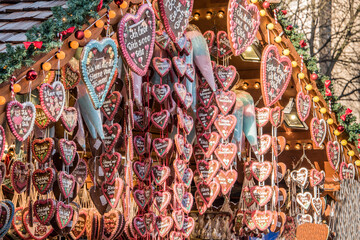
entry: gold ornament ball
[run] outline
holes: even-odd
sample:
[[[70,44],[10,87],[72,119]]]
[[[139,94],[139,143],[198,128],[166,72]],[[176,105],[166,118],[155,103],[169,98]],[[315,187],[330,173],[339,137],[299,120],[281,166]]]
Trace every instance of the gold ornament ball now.
[[[61,60],[65,58],[65,52],[61,51],[57,53],[56,54],[56,58],[60,60]]]
[[[330,125],[331,125],[335,122],[334,121],[332,118],[328,118],[330,119],[327,119],[327,123]]]
[[[267,29],[272,30],[274,29],[274,24],[273,23],[269,23],[268,25],[267,23]]]
[[[119,6],[123,9],[127,8],[128,4],[126,1],[122,1],[124,2]]]
[[[325,109],[324,107],[320,109],[320,111],[323,115],[324,114],[327,112],[326,107]]]
[[[340,142],[342,146],[346,146],[347,144],[347,140],[343,139],[344,140],[340,140],[342,141]]]
[[[84,33],[85,38],[90,38],[92,34],[90,30],[85,30]]]
[[[97,20],[95,24],[97,28],[101,28],[104,27],[104,22],[102,20],[98,20],[98,22]]]
[[[289,49],[284,49],[283,51],[283,55],[288,56],[290,53]]]
[[[70,47],[73,49],[77,49],[79,47],[79,43],[76,41],[71,41],[70,43]]]
[[[334,135],[339,136],[341,134],[338,130],[334,130]]]
[[[116,15],[115,11],[111,10],[109,12],[109,18],[111,19],[116,17]]]
[[[275,41],[276,43],[280,43],[282,40],[280,36],[276,36],[278,37],[275,37]]]
[[[292,61],[292,63],[291,63],[293,68],[297,67],[297,62],[296,61]]]
[[[314,102],[319,102],[319,100],[320,100],[318,96],[314,96],[313,99]]]
[[[355,165],[359,167],[360,165],[360,160],[356,160],[355,163]]]
[[[351,151],[348,151],[348,155],[352,157],[353,155],[354,157],[355,153],[353,150],[349,150]]]
[[[312,90],[312,86],[313,85],[310,84],[306,85],[305,89],[306,87],[306,91],[307,89],[308,91]]]
[[[251,3],[255,3],[254,4],[258,2],[258,0],[251,0]]]
[[[305,74],[301,72],[301,73],[298,74],[299,79],[304,79],[305,78]]]
[[[48,62],[44,62],[42,65],[42,69],[45,71],[49,71],[51,68],[51,64]]]
[[[6,100],[4,96],[0,96],[0,105],[4,105],[6,102]]]
[[[260,9],[260,16],[262,16],[262,17],[266,15],[266,11],[262,9],[261,11]]]
[[[13,90],[16,94],[17,93],[21,91],[21,86],[18,84],[14,84],[13,86]]]

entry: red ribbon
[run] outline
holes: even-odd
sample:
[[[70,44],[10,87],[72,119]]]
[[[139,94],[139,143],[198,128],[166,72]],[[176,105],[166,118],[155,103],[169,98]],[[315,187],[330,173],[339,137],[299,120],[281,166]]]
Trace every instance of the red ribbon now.
[[[25,49],[28,49],[30,46],[31,45],[33,44],[35,48],[40,49],[42,46],[43,42],[41,41],[35,41],[31,42],[23,42]]]
[[[98,13],[101,9],[103,5],[103,0],[100,0],[100,1],[97,7],[97,11]]]
[[[352,110],[348,108],[347,108],[344,114],[340,117],[342,121],[345,121],[347,116],[352,113]]]
[[[329,87],[330,87],[331,83],[331,81],[330,80],[326,80],[325,83],[325,89],[326,87],[325,91],[325,95],[328,96],[332,96],[332,93]]]
[[[63,31],[60,33],[60,37],[61,37],[69,33],[73,33],[75,29],[74,25],[73,27],[68,28],[68,29]]]

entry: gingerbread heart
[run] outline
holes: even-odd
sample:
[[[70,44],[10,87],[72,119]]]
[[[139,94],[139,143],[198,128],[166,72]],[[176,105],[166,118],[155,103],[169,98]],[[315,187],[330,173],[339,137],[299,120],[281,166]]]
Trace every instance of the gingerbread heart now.
[[[72,173],[77,183],[79,184],[80,188],[82,187],[85,182],[86,179],[88,174],[88,170],[87,163],[82,159],[80,159],[75,169]]]
[[[200,177],[206,182],[211,182],[218,172],[219,168],[220,170],[220,165],[218,161],[214,160],[209,161],[201,160],[197,162],[197,169],[200,174]]]
[[[158,157],[162,158],[163,157],[169,153],[169,152],[172,147],[173,142],[172,139],[168,138],[155,138],[152,143],[153,148]]]
[[[102,191],[107,201],[113,209],[114,208],[117,206],[121,195],[123,191],[124,185],[124,181],[120,178],[114,178],[114,179],[103,182],[101,186]]]
[[[200,134],[197,136],[197,140],[199,144],[200,147],[205,155],[206,158],[209,158],[212,154],[218,145],[220,139],[220,135],[218,133],[214,132],[210,133],[206,133]]]
[[[72,132],[75,128],[77,124],[78,113],[77,112],[76,108],[72,107],[64,107],[63,111],[61,115],[61,120],[63,124],[63,125],[68,132]]]
[[[266,180],[270,175],[272,170],[272,166],[270,162],[266,161],[262,162],[258,162],[254,161],[254,163],[253,161],[250,167],[251,171],[251,172],[253,176],[257,181],[262,182]]]
[[[215,68],[215,75],[218,82],[222,89],[226,91],[226,90],[231,89],[231,88],[234,84],[234,81],[236,77],[237,72],[235,67],[231,65],[227,67],[226,67],[222,65],[217,65]]]
[[[217,175],[216,177],[221,187],[221,191],[223,195],[225,195],[230,191],[232,187],[235,183],[238,175],[236,170],[230,170],[226,171],[220,170]]]
[[[61,192],[65,199],[71,197],[69,196],[73,196],[73,193],[76,183],[75,179],[73,175],[70,175],[63,171],[59,171],[61,172],[58,172],[57,177],[58,182]],[[65,224],[64,228],[66,226]]]
[[[200,121],[201,124],[204,129],[204,130],[208,130],[214,122],[218,114],[218,110],[219,111],[217,107],[213,105],[212,104],[209,108],[199,107],[197,110],[197,117]]]
[[[118,33],[119,41],[120,45],[125,47],[120,48],[125,59],[131,69],[136,73],[141,76],[145,75],[148,69],[153,53],[155,41],[155,15],[152,7],[147,4],[144,4],[140,7],[139,7],[135,15],[128,13],[123,17],[119,23],[118,28]]]
[[[242,196],[245,203],[247,207],[250,207],[255,201],[255,200],[252,196],[250,188],[248,186],[244,186],[246,187],[243,187],[242,192]]]
[[[75,158],[77,149],[76,147],[76,143],[73,141],[72,140],[60,139],[58,143],[60,152],[60,154],[64,163],[68,166],[72,164]]]
[[[211,54],[212,50],[214,43],[215,39],[215,35],[214,31],[209,30],[205,32],[204,32],[203,36],[205,39],[210,52]]]
[[[40,105],[36,105],[35,108],[36,108],[36,112],[35,123],[38,127],[42,129],[46,129],[46,128],[51,122],[49,118],[48,118]]]
[[[162,192],[158,191],[154,193],[154,197],[153,204],[158,211],[161,212],[166,209],[170,202],[171,198],[171,194],[169,192],[165,191]]]
[[[150,185],[149,187],[142,189],[138,189],[133,192],[133,196],[135,201],[139,207],[140,209],[144,209],[147,204],[149,203],[152,198],[152,188]]]
[[[72,229],[70,233],[70,236],[76,240],[82,237],[85,232],[86,228],[85,225],[87,220],[87,216],[88,216],[87,212],[85,209],[81,209],[83,210],[80,210],[79,215],[77,221]]]
[[[155,38],[155,42],[160,49],[165,50],[170,42],[171,41],[168,35],[165,31],[161,30],[157,31],[156,30]]]
[[[60,118],[62,114],[64,108],[65,100],[65,91],[64,87],[62,83],[58,81],[56,81],[51,84],[45,83],[41,85],[39,94],[41,106],[43,108],[44,112],[47,116],[52,122],[57,122]]]
[[[227,32],[223,31],[219,31],[217,34],[217,57],[222,58],[226,57],[232,53],[230,52],[232,52],[230,43]]]
[[[355,168],[353,164],[351,163],[348,164],[344,162],[343,161],[340,165],[339,176],[340,174],[340,180],[347,179],[354,179],[355,177]]]
[[[169,232],[173,225],[173,220],[171,216],[159,215],[161,216],[157,216],[155,221],[155,225],[160,237],[164,238]]]
[[[35,107],[32,102],[27,102],[21,103],[17,101],[12,101],[7,104],[6,113],[7,121],[12,132],[16,139],[20,141],[25,141],[32,131],[35,121],[36,111]]]
[[[251,217],[257,229],[261,230],[259,231],[264,231],[269,228],[273,219],[273,214],[272,212],[268,210],[262,211],[258,210],[254,210],[256,211],[253,211]]]
[[[44,225],[39,222],[37,218],[32,218],[32,223],[31,223],[29,211],[27,211],[23,213],[23,223],[27,232],[28,232],[32,239],[38,240],[42,240],[47,238],[53,231],[53,227],[50,225]],[[41,231],[38,230],[41,229]]]
[[[169,121],[170,115],[169,111],[164,109],[159,112],[154,112],[151,116],[151,120],[153,125],[157,128],[161,130],[164,130],[167,126]]]
[[[145,111],[135,111],[133,116],[134,122],[135,127],[139,130],[144,132],[147,128],[149,124],[150,120],[150,112],[149,108],[145,107],[144,110]]]
[[[207,206],[203,199],[202,199],[201,195],[198,190],[195,193],[195,199],[196,205],[200,215],[202,215],[206,212],[207,208]]]
[[[12,163],[11,170],[11,183],[15,191],[20,194],[20,193],[24,192],[27,188],[30,175],[30,170],[27,164],[24,163],[20,161],[16,161]]]
[[[200,101],[200,103],[203,107],[207,108],[212,104],[215,94],[209,84],[206,83],[205,85],[200,88],[197,89],[197,96]],[[219,107],[219,104],[218,105]]]
[[[186,72],[187,66],[186,59],[184,58],[175,56],[174,58],[173,56],[172,62],[173,60],[173,65],[176,71],[179,76],[180,77],[184,76],[185,72]]]
[[[59,228],[61,229],[65,228],[68,224],[70,224],[74,213],[73,208],[68,204],[64,204],[64,203],[60,201],[57,203],[56,210],[56,221],[58,225]]]
[[[184,172],[183,177],[182,176],[181,180],[185,185],[186,188],[188,188],[192,185],[191,184],[193,178],[193,174],[194,175],[192,170],[190,169],[192,168],[186,168]]]
[[[141,181],[145,181],[145,179],[147,179],[149,175],[151,167],[151,162],[145,162],[135,161],[133,164],[133,170],[136,175]]]
[[[73,68],[73,67],[70,63],[66,63],[61,69],[61,81],[64,86],[65,90],[72,89],[77,86],[80,81],[81,77],[79,71]]]
[[[156,217],[154,213],[153,212],[149,212],[144,214],[144,220],[147,231],[147,232],[152,233],[154,231],[155,225],[155,219]]]
[[[321,215],[322,207],[322,202],[321,198],[312,198],[311,201],[311,205],[316,213],[319,215]]]
[[[172,66],[171,61],[171,60],[167,58],[155,57],[154,57],[152,61],[152,63],[156,71],[159,75],[160,77],[164,77],[170,70]]]
[[[328,141],[326,145],[326,150],[327,158],[329,162],[331,167],[336,171],[338,169],[340,161],[340,146],[339,142],[335,141],[334,142]]]
[[[310,129],[311,137],[315,145],[318,147],[322,144],[325,139],[326,135],[326,123],[324,119],[319,120],[319,119],[315,117],[315,118],[312,119],[310,125]]]
[[[135,216],[137,217],[134,217],[133,222],[133,226],[135,229],[137,234],[138,233],[141,237],[145,237],[147,233],[145,223],[144,218],[139,216]]]
[[[303,224],[306,223],[312,223],[313,221],[313,219],[311,215],[307,214],[298,214],[296,217],[296,222],[298,226]]]
[[[188,62],[187,67],[185,72],[186,80],[187,78],[190,82],[194,82],[196,73],[195,68],[193,64],[189,64]],[[189,41],[188,41],[188,42],[192,43]]]
[[[41,224],[46,225],[48,224],[55,214],[56,206],[56,201],[52,199],[46,199],[42,200],[36,200],[33,205],[33,209],[34,215]]]
[[[32,145],[32,152],[34,157],[38,162],[42,164],[46,163],[50,156],[51,155],[54,143],[53,139],[51,138],[46,138],[42,139],[37,139],[33,140]]]
[[[297,202],[303,209],[308,210],[310,208],[311,204],[312,196],[310,192],[306,192],[304,193],[298,193],[296,197],[296,200]]]
[[[162,103],[167,99],[170,94],[171,90],[169,86],[170,85],[164,84],[154,84],[151,91],[152,95],[158,103]]]
[[[114,123],[114,124],[110,126],[106,124],[103,124],[104,136],[104,143],[105,151],[107,152],[111,152],[114,148],[116,144],[117,143],[122,130],[121,126],[117,123]]]
[[[172,217],[174,221],[174,225],[177,230],[182,230],[185,217],[185,215],[183,211],[181,210],[174,210],[172,213]]]
[[[293,170],[291,173],[291,177],[293,181],[297,183],[300,187],[305,187],[306,183],[307,183],[308,173],[308,169],[306,168],[301,168],[298,170]]]
[[[157,165],[152,168],[152,175],[154,180],[156,184],[157,185],[159,186],[163,184],[169,176],[170,174],[170,168],[166,166],[163,166]]]
[[[250,189],[251,193],[251,195],[255,201],[259,206],[265,206],[270,200],[273,194],[273,189],[269,186],[261,186],[263,187],[257,186],[255,186]]]
[[[237,152],[237,148],[236,144],[232,143],[228,143],[226,144],[220,143],[214,151],[217,158],[220,162],[223,168],[224,168],[227,170],[229,169],[233,162],[236,156]]]
[[[188,216],[186,218],[185,216],[183,227],[183,234],[185,238],[189,238],[189,237],[191,234],[195,226],[195,222],[193,218]]]
[[[272,140],[272,147],[274,155],[277,157],[285,150],[286,144],[286,138],[283,136],[279,136],[277,137],[273,137]]]
[[[122,97],[121,93],[117,91],[113,91],[109,94],[108,94],[101,108],[101,111],[108,121],[112,121],[118,111]]]
[[[52,187],[53,184],[55,180],[55,173],[54,169],[50,168],[47,168],[43,170],[39,169],[37,169],[33,172],[32,177],[32,181],[35,188],[40,194],[47,194]]]
[[[245,214],[244,219],[245,225],[252,231],[256,229],[256,226],[254,220],[252,218],[252,213],[251,211],[247,211]]]
[[[256,123],[258,127],[263,127],[268,123],[270,116],[270,109],[268,107],[265,107],[261,108],[255,108],[256,116]]]
[[[220,189],[220,185],[218,182],[214,181],[210,182],[212,183],[200,182],[197,186],[198,190],[203,200],[207,205],[207,207],[210,207],[216,198],[219,193]]]
[[[19,236],[23,239],[29,239],[31,238],[29,233],[26,230],[23,221],[23,211],[24,211],[23,207],[19,207],[15,209],[14,217],[12,222],[12,226],[18,236]]]
[[[113,154],[104,153],[100,155],[100,165],[102,168],[104,172],[107,179],[112,179],[116,172],[119,165],[120,165],[121,159],[121,154],[116,152],[112,153]]]
[[[124,217],[119,210],[115,209],[113,209],[103,215],[103,220],[104,224],[102,232],[101,231],[101,226],[100,228],[99,235],[102,234],[103,239],[107,240],[111,239],[115,239],[118,235],[122,233],[123,230],[125,225],[125,221]]]
[[[306,95],[301,91],[297,93],[296,100],[296,107],[299,119],[304,122],[308,117],[310,113],[311,105],[311,99],[309,95]]]
[[[219,109],[223,115],[227,115],[233,107],[235,104],[236,100],[236,96],[235,92],[231,91],[227,91],[220,90],[216,91],[215,96],[216,102]]]
[[[270,116],[269,118],[271,123],[274,127],[278,127],[282,124],[283,118],[283,114],[280,107],[279,106],[275,106],[277,107],[270,109]]]
[[[219,115],[217,119],[215,120],[214,124],[220,135],[223,139],[228,139],[229,137],[233,132],[236,125],[237,119],[235,116],[236,115],[229,115],[225,116],[223,115]]]
[[[312,187],[317,186],[323,183],[325,176],[324,177],[325,173],[322,171],[318,171],[315,169],[311,169],[310,172],[310,186]]]
[[[261,62],[260,77],[262,83],[261,86],[262,93],[265,106],[269,107],[279,100],[287,88],[291,78],[292,69],[291,60],[286,56],[280,56],[278,49],[275,45],[270,44],[263,50]]]
[[[259,155],[263,155],[267,153],[271,146],[272,142],[272,138],[271,136],[267,134],[264,134],[259,137],[258,145],[259,145],[258,153]]]

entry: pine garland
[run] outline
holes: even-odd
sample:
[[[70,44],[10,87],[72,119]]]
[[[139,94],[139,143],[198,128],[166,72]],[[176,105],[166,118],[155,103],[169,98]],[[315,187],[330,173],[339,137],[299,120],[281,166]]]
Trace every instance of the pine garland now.
[[[7,82],[15,71],[16,70],[24,66],[30,67],[34,62],[33,57],[40,54],[47,53],[53,49],[61,46],[58,34],[63,31],[71,27],[75,26],[76,29],[81,29],[83,24],[87,24],[90,18],[98,18],[99,16],[96,10],[99,1],[95,0],[67,0],[67,9],[60,6],[54,7],[52,8],[53,16],[49,19],[38,26],[31,29],[26,33],[27,41],[42,41],[43,43],[41,49],[35,49],[32,44],[27,50],[23,45],[13,46],[10,44],[6,44],[6,52],[0,54],[0,83]],[[108,4],[113,0],[104,0],[103,7],[108,7]]]
[[[331,78],[320,73],[319,69],[317,64],[318,60],[316,57],[312,57],[308,48],[300,46],[300,41],[303,40],[305,41],[305,34],[297,32],[298,26],[292,24],[292,22],[281,12],[283,11],[278,11],[277,18],[282,27],[284,32],[288,37],[290,39],[298,54],[303,56],[304,63],[307,68],[311,73],[315,73],[318,75],[318,79],[316,82],[317,87],[327,102],[331,101],[331,107],[337,118],[337,122],[344,127],[345,131],[349,136],[348,141],[353,142],[359,146],[360,142],[360,124],[356,122],[356,118],[353,114],[348,115],[344,121],[340,118],[345,112],[347,108],[338,102],[338,97],[334,95],[334,92],[332,86],[329,87],[333,96],[325,96],[325,87],[324,85],[325,81]],[[272,8],[275,9],[276,5],[272,5]],[[290,29],[286,28],[289,26],[293,27]]]

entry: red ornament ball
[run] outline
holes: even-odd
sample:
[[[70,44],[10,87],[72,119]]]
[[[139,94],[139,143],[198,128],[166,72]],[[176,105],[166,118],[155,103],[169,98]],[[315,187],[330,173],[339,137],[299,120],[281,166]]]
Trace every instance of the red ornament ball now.
[[[316,81],[318,79],[318,75],[316,73],[312,73],[310,76],[311,80]]]
[[[270,7],[270,3],[266,1],[264,1],[262,6],[264,7],[262,8],[269,8]]]
[[[38,74],[35,70],[31,69],[33,70],[29,70],[26,74],[26,80],[31,81],[35,80],[38,76]]]
[[[343,132],[345,130],[344,126],[340,125],[337,127],[337,129],[339,132]]]
[[[123,0],[114,0],[115,4],[119,6],[120,8],[120,5],[125,1]]]
[[[84,37],[84,31],[80,30],[79,30],[75,32],[75,38],[79,40],[82,40]]]

